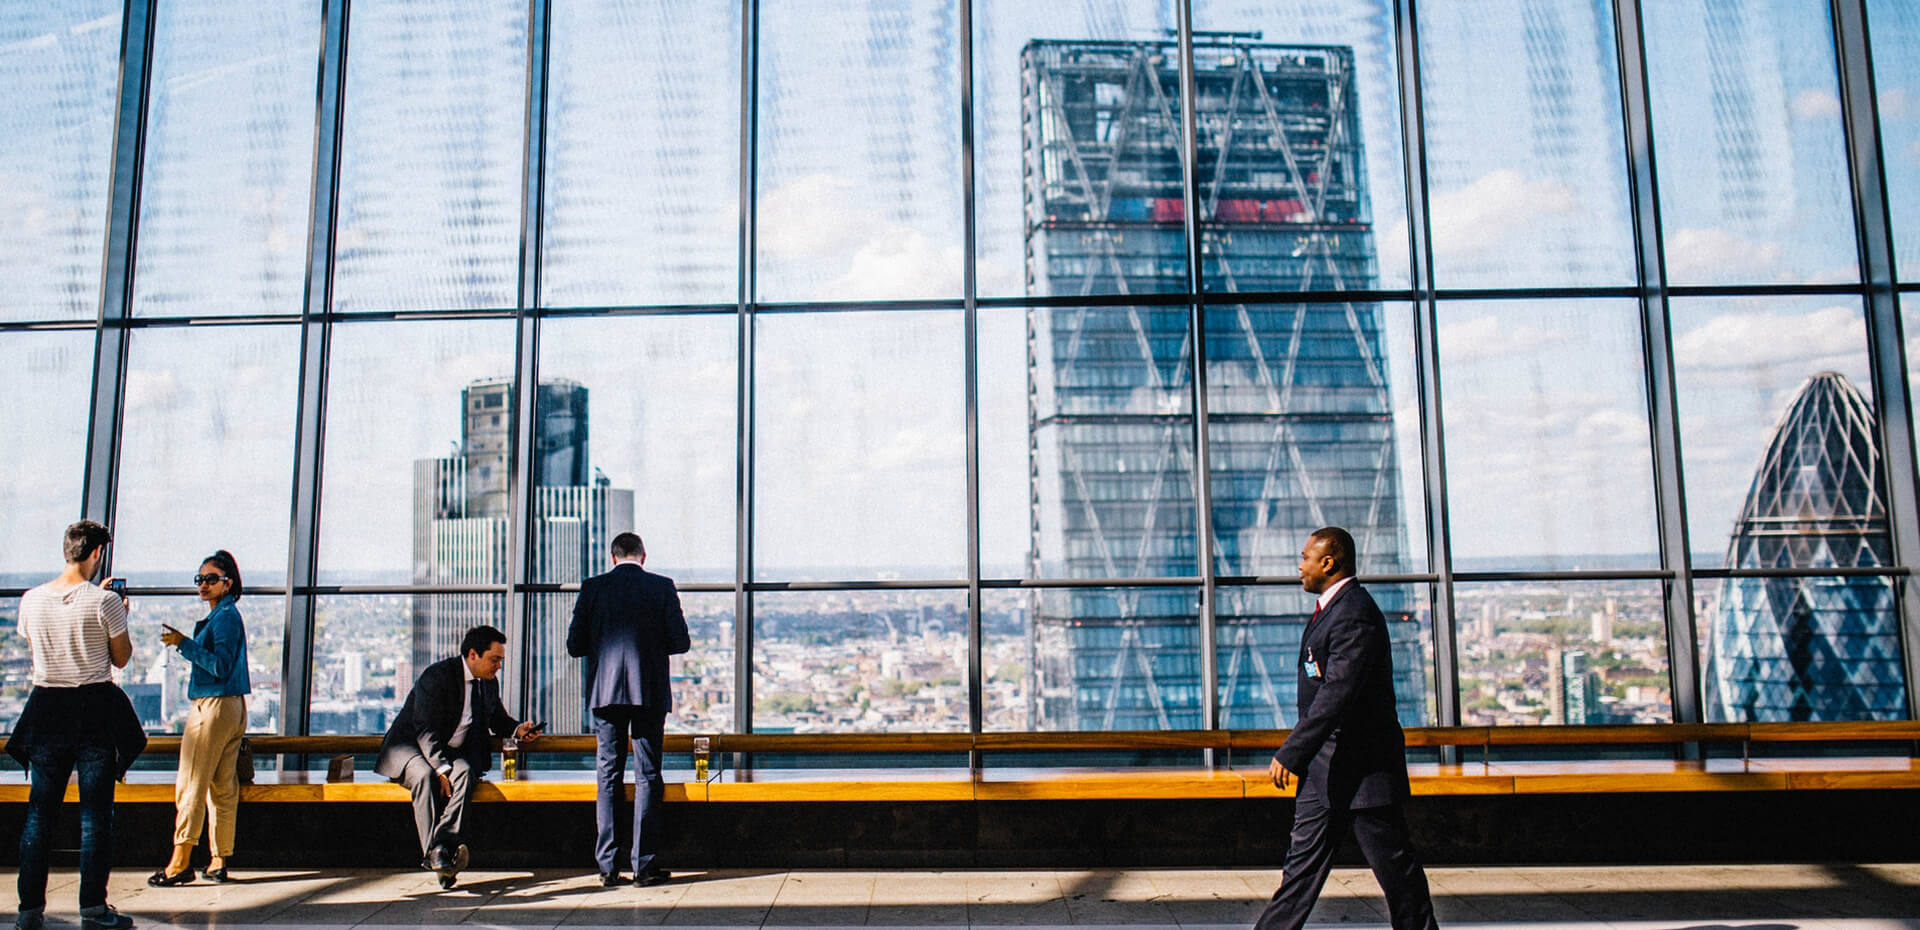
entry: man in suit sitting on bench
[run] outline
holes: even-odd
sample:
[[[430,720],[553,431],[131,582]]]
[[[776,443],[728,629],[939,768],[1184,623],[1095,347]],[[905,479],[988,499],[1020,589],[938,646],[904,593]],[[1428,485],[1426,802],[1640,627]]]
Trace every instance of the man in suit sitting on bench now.
[[[376,772],[404,783],[410,791],[424,868],[439,872],[441,888],[452,888],[457,873],[469,864],[469,847],[461,840],[465,811],[481,775],[491,767],[493,756],[490,735],[530,741],[538,737],[540,725],[515,721],[502,706],[497,676],[505,661],[505,634],[493,627],[484,625],[468,630],[461,644],[461,654],[432,664],[423,671],[385,737],[375,768]]]

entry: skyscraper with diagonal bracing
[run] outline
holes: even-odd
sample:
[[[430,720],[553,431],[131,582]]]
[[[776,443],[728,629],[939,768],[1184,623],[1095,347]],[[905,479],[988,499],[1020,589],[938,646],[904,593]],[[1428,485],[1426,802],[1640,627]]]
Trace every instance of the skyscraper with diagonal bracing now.
[[[1362,301],[1279,302],[1209,305],[1204,314],[1213,528],[1219,575],[1247,574],[1249,566],[1289,566],[1305,535],[1334,523],[1355,533],[1367,573],[1402,572],[1408,562],[1380,304]],[[1185,304],[1104,308],[1095,300],[1028,313],[1031,575],[1069,578],[1190,578],[1199,574],[1194,471],[1193,334]],[[1208,292],[1267,293],[1368,290],[1376,276],[1351,50],[1220,40],[1195,47],[1202,279]],[[1023,52],[1026,263],[1029,294],[1079,297],[1188,291],[1178,46],[1170,42],[1034,41]],[[1159,587],[1049,589],[1034,594],[1031,720],[1042,729],[1162,729],[1200,726],[1204,698],[1197,599],[1191,584]],[[1221,726],[1287,726],[1293,716],[1295,651],[1311,603],[1286,587],[1223,588],[1217,608]],[[1402,718],[1419,720],[1427,699],[1421,643],[1404,589],[1383,586],[1374,592],[1393,623]]]
[[[1906,703],[1899,630],[1892,585],[1884,575],[1792,574],[1773,577],[1732,577],[1722,581],[1719,614],[1710,635],[1706,676],[1709,718],[1726,721],[1825,721],[1906,718]],[[1732,534],[1727,562],[1732,569],[1838,570],[1884,567],[1892,563],[1881,450],[1872,405],[1844,376],[1824,371],[1804,383],[1780,420],[1760,464]]]

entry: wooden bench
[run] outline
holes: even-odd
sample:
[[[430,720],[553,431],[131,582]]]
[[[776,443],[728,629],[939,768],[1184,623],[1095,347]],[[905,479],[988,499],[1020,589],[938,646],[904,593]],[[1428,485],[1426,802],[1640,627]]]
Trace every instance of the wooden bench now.
[[[709,778],[695,781],[685,769],[668,772],[667,798],[671,802],[965,801],[1272,798],[1292,795],[1271,786],[1265,767],[1266,754],[1286,739],[1284,729],[1078,733],[706,734],[714,761]],[[1920,721],[1850,723],[1410,728],[1406,735],[1409,748],[1448,748],[1479,759],[1409,765],[1415,796],[1889,789],[1920,789]],[[403,802],[407,790],[362,768],[353,782],[327,784],[321,771],[262,771],[241,795],[249,803]],[[530,767],[517,781],[488,780],[476,791],[477,802],[588,802],[595,793],[591,772]],[[965,756],[969,762],[948,767],[908,768],[730,766],[725,762],[734,756],[818,755]],[[1085,752],[1194,753],[1193,766],[997,766],[996,756],[1045,753],[1066,757]],[[373,736],[251,736],[256,755],[373,754],[381,739]],[[1672,759],[1503,761],[1496,754],[1517,747],[1611,747],[1673,747]],[[1754,745],[1813,744],[1906,744],[1903,755],[1756,758]],[[172,803],[172,775],[162,770],[144,770],[116,789],[122,803]],[[527,754],[592,754],[591,736],[551,736],[523,748]],[[1688,758],[1681,746],[1738,745],[1740,758]],[[0,803],[26,801],[27,785],[11,779],[0,782]],[[673,755],[692,752],[695,734],[670,734],[664,749]],[[149,753],[178,753],[178,737],[153,737]],[[1217,764],[1200,765],[1200,753],[1210,750]],[[1236,752],[1252,764],[1230,764]]]

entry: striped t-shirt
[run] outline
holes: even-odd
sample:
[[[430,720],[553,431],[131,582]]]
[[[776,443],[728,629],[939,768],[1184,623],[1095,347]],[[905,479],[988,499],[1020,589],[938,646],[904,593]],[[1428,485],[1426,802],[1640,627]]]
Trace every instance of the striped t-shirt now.
[[[46,687],[75,687],[112,681],[109,639],[127,633],[127,608],[122,598],[90,582],[68,585],[55,581],[32,588],[22,596],[18,614],[19,631],[30,640],[33,666],[32,685]]]

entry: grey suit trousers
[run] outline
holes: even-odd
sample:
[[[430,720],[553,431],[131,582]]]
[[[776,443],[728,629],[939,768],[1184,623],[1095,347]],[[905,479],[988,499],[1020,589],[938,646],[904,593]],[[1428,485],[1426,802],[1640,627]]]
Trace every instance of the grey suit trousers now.
[[[623,800],[625,767],[629,752],[633,758],[635,794],[632,822],[631,869],[636,876],[652,871],[654,859],[660,844],[659,814],[664,807],[664,780],[661,772],[664,713],[655,709],[629,705],[615,705],[594,709],[592,721],[597,744],[596,765],[598,790],[596,797],[596,862],[602,874],[618,871],[618,804]]]
[[[424,756],[415,756],[407,762],[400,780],[409,789],[422,856],[428,856],[435,847],[444,847],[451,851],[461,840],[465,812],[479,779],[471,764],[465,759],[454,759],[449,776],[452,788],[451,797],[442,797],[434,768]]]

